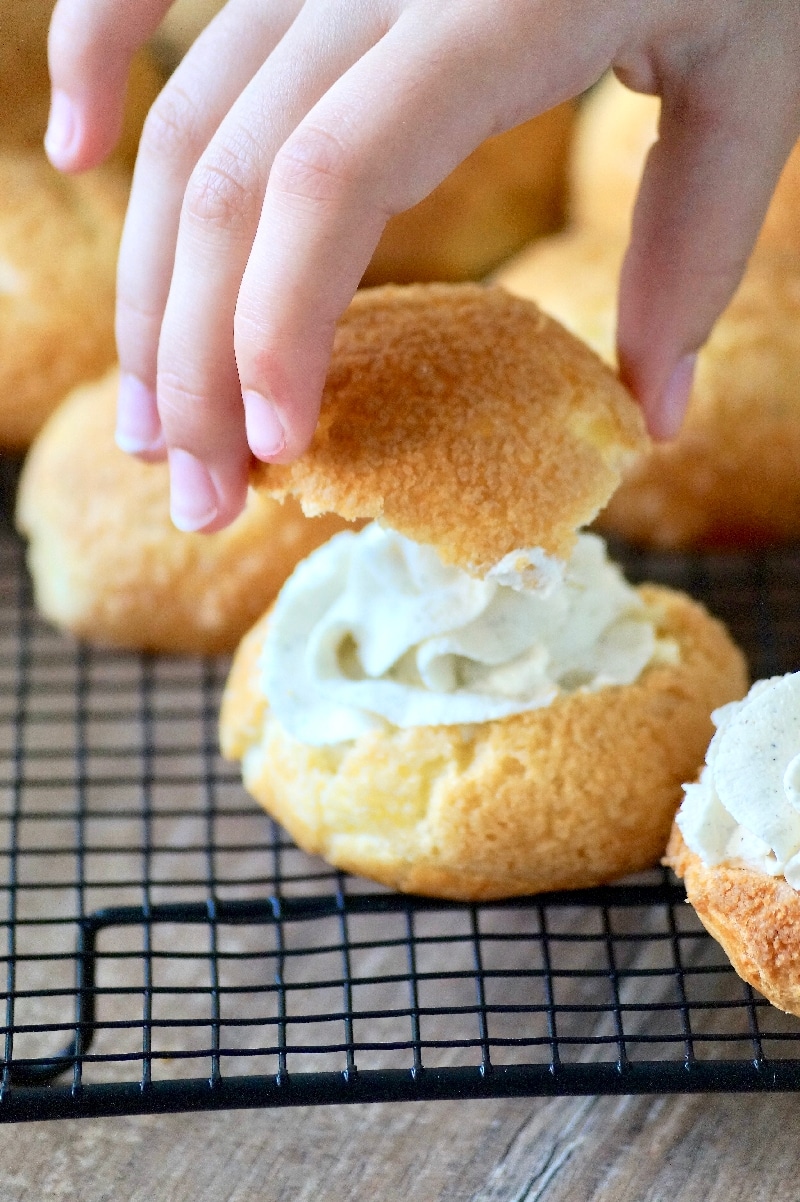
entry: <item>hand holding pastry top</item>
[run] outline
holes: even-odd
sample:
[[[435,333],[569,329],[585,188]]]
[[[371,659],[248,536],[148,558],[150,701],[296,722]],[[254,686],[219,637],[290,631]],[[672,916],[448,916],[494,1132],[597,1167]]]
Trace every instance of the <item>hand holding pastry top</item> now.
[[[336,321],[350,301],[388,218],[419,201],[482,141],[586,89],[609,65],[633,88],[662,95],[661,132],[644,174],[621,284],[618,345],[622,375],[642,404],[653,435],[666,438],[677,431],[688,396],[694,354],[736,287],[780,171],[800,130],[800,11],[795,0],[651,0],[347,0],[229,0],[186,56],[150,112],[140,148],[119,263],[117,337],[123,377],[117,430],[120,446],[143,457],[170,456],[173,519],[183,530],[216,530],[228,524],[244,506],[250,450],[265,461],[288,462],[302,452],[313,434]],[[65,172],[88,169],[108,155],[118,135],[128,66],[169,6],[167,0],[126,0],[123,20],[117,0],[58,0],[50,32],[52,106],[46,146],[52,162]]]

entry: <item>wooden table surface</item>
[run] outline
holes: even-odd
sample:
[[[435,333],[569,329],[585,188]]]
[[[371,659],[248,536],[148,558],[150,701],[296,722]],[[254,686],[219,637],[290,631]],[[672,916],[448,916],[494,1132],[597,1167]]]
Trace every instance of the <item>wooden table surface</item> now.
[[[242,1111],[203,1115],[74,1121],[7,1126],[0,1130],[0,1154],[5,1171],[0,1196],[6,1202],[78,1199],[82,1202],[246,1202],[255,1198],[278,1202],[347,1202],[351,1199],[460,1202],[479,1198],[488,1202],[740,1202],[797,1202],[797,1157],[800,1150],[800,1097],[793,1095],[740,1095],[516,1100],[308,1108],[292,1111]]]

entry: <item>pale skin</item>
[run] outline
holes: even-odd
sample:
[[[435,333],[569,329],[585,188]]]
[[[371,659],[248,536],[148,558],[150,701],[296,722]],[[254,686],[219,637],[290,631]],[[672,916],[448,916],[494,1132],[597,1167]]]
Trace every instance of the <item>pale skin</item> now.
[[[122,448],[145,459],[169,458],[173,520],[180,529],[214,531],[228,525],[243,508],[251,452],[263,461],[288,462],[303,452],[313,435],[336,322],[351,299],[388,218],[421,200],[480,142],[582,92],[612,66],[629,87],[662,95],[660,138],[648,159],[621,281],[618,344],[622,376],[639,400],[654,437],[671,437],[679,428],[691,385],[694,356],[739,281],[781,169],[800,131],[800,5],[794,0],[343,0],[230,0],[186,55],[149,114],[139,153],[119,260],[117,338],[122,374],[117,437]],[[128,64],[169,7],[168,0],[123,0],[76,0],[57,0],[49,42],[53,98],[46,148],[56,168],[78,173],[108,156],[119,132]]]

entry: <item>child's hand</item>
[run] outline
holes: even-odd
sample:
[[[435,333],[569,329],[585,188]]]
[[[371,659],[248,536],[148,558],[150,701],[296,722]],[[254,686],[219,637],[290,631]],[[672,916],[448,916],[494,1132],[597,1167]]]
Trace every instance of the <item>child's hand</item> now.
[[[306,447],[314,430],[336,320],[350,301],[388,218],[422,199],[480,142],[584,90],[611,64],[630,86],[663,95],[661,138],[648,160],[622,280],[619,329],[620,363],[657,437],[677,431],[691,384],[692,358],[738,282],[782,165],[800,131],[800,10],[794,0],[453,0],[230,0],[183,60],[150,114],[142,140],[120,257],[117,335],[124,383],[117,436],[126,449],[147,457],[170,454],[173,518],[182,529],[219,529],[234,518],[244,503],[249,451],[266,460],[289,461]],[[49,37],[53,103],[46,147],[55,166],[73,172],[95,165],[110,152],[119,131],[128,64],[169,6],[159,0],[58,0]]]

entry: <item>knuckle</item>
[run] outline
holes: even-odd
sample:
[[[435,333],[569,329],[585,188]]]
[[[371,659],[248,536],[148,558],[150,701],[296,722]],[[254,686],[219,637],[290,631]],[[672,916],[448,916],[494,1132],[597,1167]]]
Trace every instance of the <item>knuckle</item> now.
[[[159,369],[157,376],[157,389],[159,414],[165,429],[173,439],[183,440],[187,443],[195,441],[208,410],[208,398],[187,388],[185,378],[175,373]]]
[[[116,311],[117,344],[137,345],[143,340],[150,338],[157,341],[162,315],[154,306],[148,304],[121,288],[117,292]]]
[[[146,118],[140,142],[140,152],[149,159],[162,164],[174,161],[181,161],[191,157],[199,142],[200,113],[197,105],[185,91],[172,84],[167,86],[155,101]]]
[[[306,125],[299,128],[284,144],[276,156],[269,182],[279,193],[296,202],[323,205],[335,204],[358,185],[359,160],[346,141],[326,129]]]
[[[184,199],[184,214],[192,223],[205,228],[252,232],[253,222],[257,217],[261,202],[261,188],[252,186],[258,170],[251,153],[244,147],[220,146],[203,158],[191,174]]]
[[[237,363],[241,366],[244,361],[255,371],[266,368],[272,360],[269,332],[264,321],[264,316],[257,306],[249,303],[243,289],[237,303],[233,324],[233,340]]]

